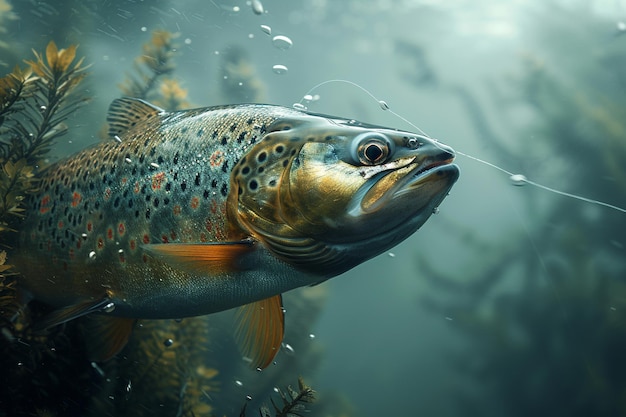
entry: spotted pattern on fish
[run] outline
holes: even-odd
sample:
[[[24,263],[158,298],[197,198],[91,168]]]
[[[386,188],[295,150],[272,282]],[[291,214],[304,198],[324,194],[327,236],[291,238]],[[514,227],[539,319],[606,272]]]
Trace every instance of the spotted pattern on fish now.
[[[225,206],[229,190],[231,170],[251,146],[264,134],[275,120],[298,112],[275,106],[248,105],[168,113],[158,123],[142,124],[141,129],[119,134],[120,141],[110,141],[97,145],[50,167],[43,178],[40,192],[29,196],[27,205],[36,209],[30,212],[23,225],[26,238],[38,243],[37,248],[43,256],[52,256],[54,263],[65,269],[77,259],[107,262],[115,259],[123,268],[132,256],[139,256],[139,244],[183,242],[212,242],[225,240],[229,234]],[[255,164],[254,172],[250,163],[238,168],[251,192],[260,180],[254,175],[263,173],[264,153],[248,156]],[[275,145],[273,153],[283,154],[284,145]]]

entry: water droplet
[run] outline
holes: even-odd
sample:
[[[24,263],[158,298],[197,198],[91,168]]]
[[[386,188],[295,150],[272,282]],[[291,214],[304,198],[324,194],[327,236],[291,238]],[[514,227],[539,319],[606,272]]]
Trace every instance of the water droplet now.
[[[283,342],[282,347],[286,354],[290,355],[291,356],[295,355],[295,351],[292,346],[286,343],[284,343]]]
[[[389,257],[394,258],[396,256],[395,253],[391,252],[389,252],[388,255]]]
[[[279,49],[284,50],[291,48],[293,45],[293,43],[289,37],[282,35],[277,35],[272,38],[272,41],[273,45]]]
[[[260,27],[262,31],[268,35],[271,35],[272,30],[270,26],[266,25],[261,25]]]
[[[244,385],[243,384],[240,380],[236,380],[234,381],[235,385],[240,386],[240,387]]]
[[[519,186],[523,186],[527,184],[527,179],[524,175],[520,174],[515,174],[510,176],[510,180],[512,184],[512,185]]]
[[[106,304],[102,309],[103,312],[107,313],[111,313],[115,308],[115,304],[113,302],[109,302],[111,303]]]
[[[262,4],[260,0],[252,0],[251,3],[252,10],[255,14],[260,15],[264,13],[264,9]]]
[[[294,103],[292,107],[295,109],[305,111],[307,110],[307,107],[300,103]]]
[[[389,110],[389,105],[385,102],[386,101],[380,100],[378,102],[382,110]]]
[[[89,254],[89,258],[91,259],[95,259],[96,257],[96,253],[95,251],[91,251]]]
[[[163,341],[163,345],[166,347],[171,347],[173,345],[174,341],[170,338],[167,339]]]
[[[272,67],[273,72],[280,75],[287,73],[288,69],[285,65],[279,64],[277,64]]]

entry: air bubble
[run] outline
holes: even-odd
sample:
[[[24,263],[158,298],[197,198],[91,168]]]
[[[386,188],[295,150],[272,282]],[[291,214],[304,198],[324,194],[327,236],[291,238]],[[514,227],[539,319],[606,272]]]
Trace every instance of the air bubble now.
[[[262,31],[268,35],[271,35],[272,31],[271,27],[267,25],[261,25],[260,27]]]
[[[286,343],[284,343],[283,342],[282,347],[286,354],[290,355],[291,356],[295,355],[295,351],[292,346]]]
[[[236,385],[240,387],[244,385],[243,384],[240,380],[236,380],[234,381],[235,385]]]
[[[385,101],[381,100],[378,101],[378,102],[382,110],[389,110],[390,107],[389,106]]]
[[[115,135],[114,138],[118,143],[122,143],[122,139],[117,135]]]
[[[115,304],[113,302],[109,302],[111,303],[106,304],[102,309],[103,312],[107,313],[111,313],[115,308]]]
[[[143,32],[146,32],[147,31],[147,27],[144,26],[139,29]]]
[[[280,75],[287,73],[288,69],[285,65],[279,64],[277,64],[272,67],[273,72]]]
[[[133,161],[129,158],[125,158],[125,162],[130,163]]]
[[[388,255],[389,257],[394,258],[396,257],[395,253],[391,252],[389,252]]]
[[[154,168],[159,168],[159,165],[158,164],[153,162],[154,163],[150,163],[150,166]]]
[[[309,338],[312,339],[314,339],[316,337],[315,334],[311,333],[310,335],[309,333]]]
[[[253,398],[249,395],[246,395],[246,400],[251,401],[252,399]]]
[[[439,207],[434,207],[432,211],[432,214],[437,215],[435,214],[439,214],[440,210]]]
[[[167,339],[163,341],[163,345],[166,347],[171,347],[173,345],[174,341],[170,338]]]
[[[186,45],[190,45],[192,42],[193,41],[189,38],[186,38],[184,41],[184,42]]]
[[[275,47],[282,50],[286,50],[292,47],[293,43],[289,37],[282,35],[277,35],[272,38],[272,42]]]
[[[625,32],[626,30],[626,23],[622,21],[621,21],[617,23],[616,27],[619,32]]]
[[[520,174],[514,174],[510,176],[510,180],[512,184],[512,185],[519,186],[523,186],[527,184],[527,179],[524,175]]]
[[[238,6],[234,6],[232,9],[233,12],[238,12],[240,11],[240,7]]]
[[[95,251],[91,251],[89,254],[89,258],[91,259],[95,259],[96,257],[96,253]]]
[[[307,107],[300,103],[294,103],[292,107],[295,109],[305,111],[307,110]]]
[[[252,10],[255,14],[260,15],[264,13],[264,9],[263,5],[260,0],[252,0],[251,3]]]

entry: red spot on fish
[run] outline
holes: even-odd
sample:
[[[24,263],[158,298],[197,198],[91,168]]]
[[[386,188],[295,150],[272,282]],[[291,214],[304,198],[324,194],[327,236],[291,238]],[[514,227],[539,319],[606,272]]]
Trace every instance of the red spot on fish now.
[[[82,199],[82,195],[80,193],[76,192],[74,192],[72,196],[72,204],[71,202],[72,207],[77,207],[80,203]]]
[[[124,185],[126,184],[128,180],[127,177],[123,177],[121,180],[121,184]]]
[[[131,250],[135,250],[136,248],[136,241],[133,239],[131,239],[129,243],[129,246]]]
[[[82,245],[82,240],[79,239],[77,242],[76,247],[78,249],[80,249]]]
[[[217,202],[214,200],[212,200],[210,209],[213,214],[215,214],[217,211]]]
[[[119,259],[120,263],[125,263],[125,257],[123,253],[119,253]]]
[[[121,237],[122,236],[125,234],[125,227],[124,223],[119,223],[118,228],[118,233]]]
[[[90,232],[92,232],[93,228],[93,226],[92,222],[88,222],[86,228],[87,226],[87,231]]]
[[[206,234],[203,231],[200,235],[200,238],[201,242],[206,242],[207,240]]]
[[[139,182],[135,182],[133,191],[134,191],[135,194],[138,194],[140,191],[140,186]]]
[[[142,258],[144,263],[147,263],[147,259],[148,261],[147,255],[144,254]]]
[[[64,225],[64,222],[63,221],[59,221],[57,225],[59,229],[63,229]]]
[[[167,235],[162,235],[161,239],[163,243],[169,243],[169,240]]]
[[[74,249],[70,249],[69,252],[69,258],[73,260],[75,257]]]
[[[113,230],[112,228],[108,228],[107,231],[107,238],[110,240],[114,239],[113,238]]]
[[[171,231],[170,234],[171,239],[174,241],[176,240],[177,236],[176,232],[175,231]]]
[[[210,233],[212,232],[213,228],[212,222],[208,219],[205,222],[205,226],[206,230]]]
[[[217,150],[210,156],[210,160],[209,160],[211,167],[215,168],[221,166],[224,161],[224,154],[221,150]]]
[[[99,237],[97,243],[97,247],[98,249],[102,249],[104,246],[104,241],[102,237]]]
[[[50,206],[49,208],[48,205],[50,202],[50,196],[48,195],[46,195],[41,199],[40,204],[40,213],[43,214],[44,214],[50,210]]]
[[[161,189],[163,183],[166,177],[164,172],[161,172],[154,174],[152,178],[152,189],[156,191],[156,190]]]
[[[176,216],[180,215],[181,211],[181,206],[179,205],[175,205],[173,208],[173,214]]]
[[[143,238],[143,242],[144,244],[148,244],[150,241],[150,239],[148,235],[146,234],[144,234]]]
[[[104,192],[104,197],[103,197],[105,201],[109,200],[112,194],[111,188],[109,187],[107,187]]]
[[[191,200],[190,204],[191,208],[195,210],[196,209],[198,208],[200,201],[201,200],[197,197],[193,197]]]

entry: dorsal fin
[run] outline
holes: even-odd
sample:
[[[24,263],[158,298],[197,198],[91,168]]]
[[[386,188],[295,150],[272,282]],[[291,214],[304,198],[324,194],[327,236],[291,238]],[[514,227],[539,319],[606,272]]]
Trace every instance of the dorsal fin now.
[[[166,111],[141,99],[131,98],[127,98],[114,99],[111,104],[108,111],[107,121],[109,126],[109,135],[111,138],[118,137],[138,124],[142,123],[159,115]]]
[[[249,358],[253,367],[262,369],[268,366],[272,361],[280,348],[283,339],[284,331],[284,311],[282,305],[282,297],[280,294],[275,296],[239,307],[237,311],[237,319],[238,323],[235,334],[236,340],[243,355]]]

